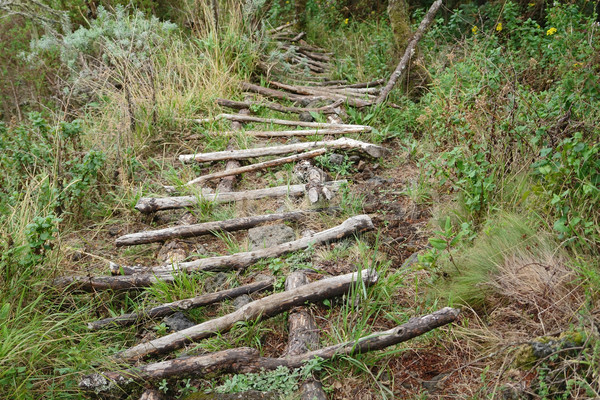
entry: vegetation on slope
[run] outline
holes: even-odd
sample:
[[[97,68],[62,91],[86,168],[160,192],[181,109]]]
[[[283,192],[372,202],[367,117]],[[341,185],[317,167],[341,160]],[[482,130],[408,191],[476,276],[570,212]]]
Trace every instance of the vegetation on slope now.
[[[383,106],[361,111],[349,110],[349,123],[370,124],[377,130],[369,139],[398,148],[399,155],[381,166],[392,177],[409,166],[416,167],[396,201],[412,202],[430,216],[427,246],[417,246],[418,262],[407,267],[386,253],[385,238],[378,235],[308,254],[328,263],[376,265],[387,278],[380,287],[369,289],[358,313],[351,299],[338,312],[330,303],[314,311],[322,315],[328,343],[353,338],[442,305],[462,305],[467,312],[461,326],[428,336],[414,344],[431,356],[431,349],[444,347],[455,369],[446,382],[463,397],[486,398],[521,385],[534,398],[598,398],[598,336],[595,319],[599,288],[600,198],[600,38],[596,12],[591,2],[558,3],[497,1],[449,6],[422,41],[419,62],[429,73],[429,85],[415,93],[399,87],[389,100],[402,106],[399,110]],[[81,372],[112,367],[111,354],[136,341],[136,331],[88,332],[87,321],[128,310],[150,301],[147,294],[64,295],[52,289],[52,279],[69,271],[92,272],[109,257],[150,261],[156,249],[114,251],[107,230],[140,222],[132,207],[139,197],[159,190],[161,182],[178,186],[196,174],[192,166],[177,174],[164,156],[187,147],[179,138],[199,134],[202,149],[223,150],[230,139],[183,122],[186,118],[217,113],[215,98],[238,96],[237,83],[256,75],[259,54],[274,50],[263,31],[293,18],[294,1],[275,1],[267,11],[260,1],[240,10],[223,1],[218,28],[204,2],[174,6],[154,1],[134,2],[127,7],[72,1],[52,7],[69,10],[71,26],[55,25],[28,13],[0,19],[2,55],[0,157],[0,398],[80,398],[77,382]],[[310,0],[306,5],[307,38],[336,52],[336,77],[356,82],[387,76],[398,57],[385,9],[378,3],[367,9],[359,2]],[[328,389],[341,396],[340,381],[355,387],[363,384],[374,397],[416,396],[419,388],[402,391],[397,360],[412,361],[410,346],[384,353],[351,358],[317,366]],[[240,326],[229,336],[205,342],[204,351],[248,344],[269,351],[268,337],[282,337],[283,319]],[[203,278],[188,278],[171,287],[157,285],[148,292],[157,300],[168,301],[195,293]],[[311,261],[297,255],[256,265],[254,271],[267,268],[281,279],[288,271]],[[164,391],[181,397],[195,388],[214,388],[223,382],[208,379],[202,382],[163,383]],[[195,211],[200,219],[223,218],[242,211],[205,203]],[[535,341],[543,344],[557,342],[549,356],[537,360],[522,344]],[[348,213],[363,207],[363,194],[346,192],[341,201]],[[221,247],[234,252],[245,244],[229,236],[220,238]],[[197,321],[224,311],[212,309],[192,315]],[[346,174],[353,166],[347,162],[332,172]],[[424,11],[414,6],[413,23],[418,23]],[[258,30],[247,27],[248,20],[264,22]],[[480,359],[481,370],[468,369],[469,362]],[[238,146],[249,147],[248,138],[239,137]],[[575,350],[565,351],[564,343],[574,344]],[[165,326],[157,325],[156,334],[163,334]],[[29,69],[19,68],[26,58]]]

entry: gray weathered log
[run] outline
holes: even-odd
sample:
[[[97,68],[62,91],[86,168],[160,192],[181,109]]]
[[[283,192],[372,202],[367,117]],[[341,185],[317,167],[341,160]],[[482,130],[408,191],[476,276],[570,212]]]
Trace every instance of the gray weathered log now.
[[[260,94],[267,97],[282,100],[286,100],[295,102],[306,103],[316,100],[324,100],[328,98],[324,96],[308,96],[298,95],[268,88],[253,84],[245,82],[242,85],[242,89],[246,91]]]
[[[125,314],[117,317],[107,318],[89,323],[87,327],[91,330],[98,330],[103,328],[129,326],[151,319],[161,318],[178,312],[200,307],[223,301],[227,299],[232,299],[241,295],[253,293],[259,291],[272,289],[274,280],[271,278],[234,288],[206,294],[192,298],[184,299],[161,305],[134,313]]]
[[[369,216],[357,216],[349,219],[339,226],[320,232],[309,238],[305,238],[273,247],[252,252],[240,253],[229,256],[213,257],[194,261],[190,264],[180,263],[178,269],[184,268],[190,271],[202,270],[207,271],[221,270],[229,268],[245,268],[244,263],[253,263],[262,258],[285,254],[289,252],[306,248],[310,245],[340,239],[351,234],[374,229]],[[78,291],[123,290],[134,290],[150,286],[155,283],[160,282],[173,283],[176,278],[176,274],[170,272],[161,274],[151,273],[136,273],[146,269],[142,267],[120,267],[111,263],[110,268],[113,273],[133,273],[133,275],[121,276],[101,276],[97,277],[77,276],[67,276],[59,278],[54,281],[55,286],[61,289]],[[176,267],[170,266],[169,271],[173,271]],[[157,267],[164,270],[165,267]]]
[[[423,19],[414,35],[407,46],[403,56],[398,65],[390,77],[390,79],[382,90],[379,96],[375,101],[375,104],[380,104],[385,101],[387,97],[397,82],[402,76],[406,70],[411,59],[416,50],[416,46],[424,34],[433,21],[435,15],[442,4],[442,0],[438,0],[433,3]]]
[[[312,128],[347,128],[366,127],[363,125],[339,124],[335,124],[315,122],[310,122],[287,120],[257,117],[238,114],[231,114],[223,113],[211,118],[199,119],[194,119],[195,122],[201,123],[214,121],[220,119],[226,119],[234,121],[249,122],[256,122],[280,125],[289,126],[298,126]]]
[[[129,385],[139,382],[156,382],[163,379],[195,377],[217,372],[243,373],[256,372],[275,369],[280,366],[291,368],[298,368],[311,359],[318,357],[328,360],[340,355],[353,355],[381,349],[410,340],[434,329],[453,322],[458,318],[459,310],[446,307],[431,314],[411,319],[404,324],[387,331],[377,332],[357,340],[343,343],[316,350],[296,356],[277,358],[270,358],[260,357],[260,353],[256,350],[251,348],[236,348],[198,356],[191,356],[144,365],[117,372],[106,372],[102,374],[93,374],[85,376],[80,382],[80,389],[100,393],[116,390],[123,390]]]
[[[242,269],[257,262],[261,259],[276,257],[295,251],[304,249],[311,245],[316,245],[327,242],[341,239],[355,233],[374,229],[371,219],[368,215],[357,215],[346,220],[341,224],[332,228],[319,232],[314,235],[268,248],[224,256],[209,257],[187,262],[183,262],[152,267],[134,266],[121,266],[114,263],[110,264],[111,273],[117,275],[121,274],[125,275],[142,274],[165,275],[177,271],[211,271],[231,269]]]
[[[185,196],[158,198],[150,197],[140,198],[134,208],[143,213],[150,213],[162,210],[185,208],[194,206],[204,201],[209,202],[220,203],[233,202],[245,200],[255,200],[264,198],[283,197],[297,197],[302,196],[305,192],[305,185],[300,184],[298,185],[289,185],[245,191],[218,193],[200,193],[194,196]],[[333,191],[337,191],[341,186],[348,182],[344,180],[327,182],[328,188]],[[235,160],[235,157],[230,158]]]
[[[328,278],[308,284],[287,292],[277,293],[252,302],[229,314],[159,338],[137,345],[118,354],[118,358],[131,361],[155,355],[164,354],[181,348],[190,343],[221,333],[229,331],[239,321],[256,321],[271,317],[308,302],[315,302],[334,297],[347,293],[357,281],[361,281],[364,285],[369,286],[377,282],[377,273],[373,270],[364,270],[359,273],[354,273]]]
[[[360,83],[352,84],[336,84],[322,85],[328,88],[371,88],[379,86],[381,86],[386,81],[383,79],[379,79],[369,82]]]
[[[184,225],[156,230],[145,231],[128,234],[121,236],[116,239],[116,247],[158,242],[176,238],[186,238],[199,236],[216,232],[244,230],[268,222],[281,220],[292,221],[299,220],[318,210],[308,210],[304,211],[295,211],[237,218],[226,220],[209,222],[190,225]]]
[[[228,176],[238,175],[244,173],[271,168],[272,167],[307,159],[313,158],[324,154],[328,151],[323,148],[281,158],[266,161],[241,167],[224,170],[198,177],[186,183],[186,185],[191,185],[200,184],[212,179],[220,178]]]
[[[339,129],[335,128],[327,129],[317,129],[295,130],[271,131],[245,131],[244,134],[259,137],[288,137],[301,136],[324,135],[340,135],[354,133],[370,132],[373,128],[366,126],[360,126],[355,128],[345,128]],[[218,134],[226,135],[230,134],[230,132],[221,132]],[[199,139],[205,139],[205,136],[198,136]]]
[[[217,99],[217,103],[221,106],[236,109],[250,108],[252,106],[261,106],[276,111],[284,113],[294,113],[298,114],[306,112],[321,112],[326,114],[331,113],[336,113],[335,109],[345,102],[341,99],[340,99],[326,106],[309,108],[307,107],[290,107],[281,105],[277,103],[252,101],[244,101],[242,102],[224,99]]]
[[[364,107],[372,105],[371,101],[364,100],[353,95],[347,94],[340,94],[323,87],[318,87],[300,86],[288,85],[283,83],[271,81],[268,85],[289,91],[297,95],[312,96],[320,96],[333,99],[343,99],[350,105],[356,107]]]
[[[229,192],[233,191],[236,179],[236,175],[230,175],[232,176],[227,176],[222,179],[217,186],[216,190],[219,192]],[[241,167],[240,161],[236,160],[228,160],[226,164],[226,170],[229,170]],[[241,122],[233,121],[231,125],[233,131],[237,131],[241,130],[243,126]],[[250,113],[249,107],[238,110],[240,115],[249,115]],[[228,145],[227,150],[234,150],[234,138],[231,138]]]
[[[210,162],[234,159],[242,159],[267,156],[286,154],[304,151],[311,149],[324,147],[332,149],[351,149],[360,150],[372,157],[377,158],[383,157],[389,154],[389,150],[381,146],[363,142],[349,138],[345,137],[330,141],[305,142],[285,145],[230,151],[224,151],[183,155],[179,155],[179,161],[183,163],[190,162]]]
[[[285,356],[294,356],[305,353],[311,350],[317,350],[319,343],[319,337],[318,328],[314,318],[310,312],[304,307],[299,307],[290,311],[288,318],[288,343]],[[318,400],[327,398],[324,392],[320,381],[314,377],[301,384],[300,389],[302,399]],[[285,285],[286,291],[292,290],[298,287],[308,284],[308,280],[305,274],[301,271],[295,271],[290,274],[286,280]]]

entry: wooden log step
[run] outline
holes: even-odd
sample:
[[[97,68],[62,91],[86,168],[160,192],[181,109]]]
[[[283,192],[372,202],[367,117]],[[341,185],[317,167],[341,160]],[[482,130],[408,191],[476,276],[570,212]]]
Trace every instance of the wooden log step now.
[[[256,171],[302,160],[310,159],[324,154],[328,151],[323,148],[281,158],[271,160],[236,168],[226,169],[226,170],[208,174],[198,177],[186,183],[189,186],[204,183],[209,180],[229,176],[238,175],[244,173]]]
[[[89,323],[87,327],[91,330],[98,330],[104,328],[130,326],[148,320],[153,319],[162,318],[180,311],[188,310],[216,303],[221,301],[264,290],[268,290],[273,288],[274,279],[271,278],[238,287],[207,294],[191,298],[180,300],[132,313],[126,314],[117,317],[107,318]]]
[[[211,118],[195,119],[192,121],[200,123],[212,122],[221,119],[225,119],[233,121],[265,123],[278,125],[307,127],[312,128],[338,128],[357,127],[359,126],[364,127],[363,125],[337,124],[314,122],[310,122],[287,120],[268,118],[264,118],[246,115],[223,113]]]
[[[117,275],[149,274],[164,275],[179,271],[193,272],[200,271],[210,271],[234,269],[239,270],[253,264],[262,259],[277,257],[296,251],[302,250],[310,246],[341,239],[352,234],[375,229],[368,215],[359,215],[347,219],[342,224],[307,237],[268,248],[222,256],[208,257],[192,261],[175,263],[151,267],[135,266],[126,266],[110,263],[109,267],[112,274]]]
[[[326,106],[309,108],[305,107],[294,107],[284,106],[277,103],[268,102],[246,101],[242,102],[224,99],[217,99],[217,103],[221,106],[236,109],[248,109],[254,106],[263,107],[284,113],[294,113],[299,114],[307,112],[320,112],[325,114],[336,113],[336,108],[343,104],[344,100],[340,99]]]
[[[432,330],[456,321],[461,311],[457,309],[447,307],[430,314],[413,318],[406,323],[386,331],[376,332],[357,340],[333,345],[317,350],[290,357],[274,358],[261,357],[258,350],[246,347],[230,349],[198,356],[191,356],[138,366],[122,371],[111,371],[98,374],[93,374],[83,377],[79,385],[81,389],[98,393],[124,390],[140,382],[158,382],[162,380],[176,378],[181,379],[205,376],[210,373],[242,373],[259,372],[263,370],[273,370],[280,366],[284,366],[292,369],[301,367],[304,363],[317,357],[328,360],[337,356],[362,354],[367,352],[380,350],[409,340],[424,334]]]
[[[378,79],[370,82],[350,84],[347,84],[345,81],[341,83],[337,82],[333,83],[323,85],[329,88],[366,88],[377,87],[382,85],[385,83],[385,79]]]
[[[359,126],[355,128],[348,128],[338,129],[334,128],[328,129],[317,129],[295,130],[271,131],[256,131],[254,130],[244,131],[244,134],[259,137],[289,137],[306,136],[321,135],[325,136],[330,135],[341,135],[348,134],[370,132],[372,127],[364,126]],[[192,135],[185,138],[187,140],[205,140],[205,135]],[[236,132],[232,131],[227,131],[223,132],[211,132],[214,134],[230,135]]]
[[[356,107],[365,107],[374,104],[370,101],[364,100],[354,94],[343,94],[321,87],[300,86],[290,85],[274,81],[270,81],[268,85],[291,92],[297,95],[312,96],[320,96],[335,99],[343,99],[350,105]]]
[[[339,226],[320,232],[309,238],[304,238],[269,248],[251,252],[239,253],[229,256],[211,257],[186,263],[181,263],[176,266],[170,266],[169,272],[161,274],[153,273],[136,273],[144,270],[148,271],[142,267],[120,267],[114,263],[109,266],[112,273],[134,273],[134,275],[89,277],[85,276],[67,276],[56,279],[53,284],[59,289],[79,291],[120,290],[135,290],[147,287],[159,282],[172,283],[176,278],[176,271],[185,268],[187,272],[224,270],[232,268],[242,269],[263,258],[274,257],[294,251],[305,249],[309,246],[340,239],[358,232],[375,229],[369,217],[365,215],[351,217]]]
[[[179,161],[183,163],[196,162],[210,162],[234,159],[243,159],[266,156],[278,155],[304,151],[311,149],[324,147],[331,149],[350,149],[359,150],[375,158],[385,157],[390,151],[382,146],[380,146],[344,137],[335,140],[329,141],[306,142],[284,145],[250,149],[193,154],[179,156]]]
[[[146,214],[162,210],[177,209],[194,206],[202,202],[224,203],[248,200],[256,200],[264,198],[289,197],[298,197],[304,195],[305,191],[305,185],[300,184],[296,185],[287,185],[275,187],[244,191],[216,193],[200,193],[197,195],[170,197],[159,198],[153,197],[148,197],[140,198],[135,207],[139,211]],[[348,182],[345,180],[325,182],[329,190],[336,191],[343,185]]]
[[[274,294],[252,302],[229,314],[153,340],[139,344],[118,354],[118,358],[129,361],[134,361],[151,356],[163,354],[179,349],[190,343],[196,342],[211,336],[229,331],[239,321],[257,321],[272,317],[286,311],[309,302],[315,302],[349,293],[353,285],[360,281],[367,286],[377,283],[378,275],[374,270],[368,269],[358,272],[324,279],[284,292]]]
[[[268,222],[284,220],[285,221],[295,221],[303,219],[312,214],[322,210],[316,209],[314,210],[292,211],[291,212],[268,214],[218,221],[214,221],[190,225],[183,225],[155,230],[145,231],[128,234],[118,237],[115,243],[117,247],[144,244],[165,241],[170,239],[195,237],[208,234],[225,231],[229,232],[248,229]]]

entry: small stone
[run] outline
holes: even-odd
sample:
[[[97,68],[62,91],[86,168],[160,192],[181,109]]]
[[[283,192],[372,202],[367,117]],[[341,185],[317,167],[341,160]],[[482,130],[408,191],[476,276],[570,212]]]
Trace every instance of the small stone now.
[[[213,276],[206,279],[204,283],[204,288],[205,292],[215,292],[222,288],[226,282],[228,277],[224,272],[218,272]]]
[[[405,260],[401,267],[401,269],[405,269],[409,268],[418,262],[418,257],[419,253],[414,253]]]
[[[249,295],[245,294],[235,298],[233,301],[233,304],[236,310],[239,309],[249,303],[253,301],[251,297]]]
[[[352,163],[358,163],[360,160],[360,156],[354,155],[353,155],[349,157],[349,161]]]
[[[275,225],[271,225],[252,228],[248,230],[248,237],[251,250],[255,250],[272,247],[284,243],[295,240],[296,238],[294,230],[289,226],[282,224]]]
[[[303,112],[299,114],[299,120],[303,122],[313,122],[314,120],[313,116],[309,113],[311,112]]]
[[[367,164],[366,163],[365,161],[361,160],[360,160],[357,167],[357,170],[362,172],[365,168]]]
[[[189,328],[195,325],[192,321],[190,321],[182,312],[178,312],[174,314],[166,317],[165,317],[163,321],[169,328],[170,330],[175,332]]]
[[[258,282],[263,281],[269,280],[273,277],[267,274],[259,273],[254,276],[254,281]]]
[[[327,122],[334,124],[343,124],[343,120],[342,119],[339,115],[335,114],[331,114],[327,116]]]
[[[120,228],[118,227],[110,227],[108,231],[109,235],[114,237],[115,236],[119,234],[120,230]]]
[[[344,160],[344,156],[340,154],[334,153],[332,153],[329,158],[329,160],[332,165],[336,165],[339,166],[343,164]]]
[[[549,343],[533,342],[531,345],[534,357],[538,359],[544,358],[549,356],[555,352],[556,342],[552,341],[547,342]]]
[[[368,179],[368,181],[366,182],[378,185],[384,185],[394,183],[394,180],[392,179],[387,179],[377,176],[373,176],[372,178]]]

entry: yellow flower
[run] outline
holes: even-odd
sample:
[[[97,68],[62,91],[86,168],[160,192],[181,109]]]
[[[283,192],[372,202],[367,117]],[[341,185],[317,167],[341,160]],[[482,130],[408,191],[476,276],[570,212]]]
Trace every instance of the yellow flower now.
[[[477,26],[473,26],[471,30],[474,35],[477,34],[478,30],[479,30]]]
[[[557,31],[558,30],[554,27],[551,27],[551,28],[547,30],[546,35],[549,36],[550,36],[556,33]]]
[[[495,28],[497,32],[498,32],[502,31],[503,27],[502,23],[498,23],[496,26],[496,28]]]
[[[529,7],[534,7],[535,6],[535,2],[531,2],[529,3],[528,4]]]
[[[349,20],[347,17],[344,21],[344,24],[348,24]]]

